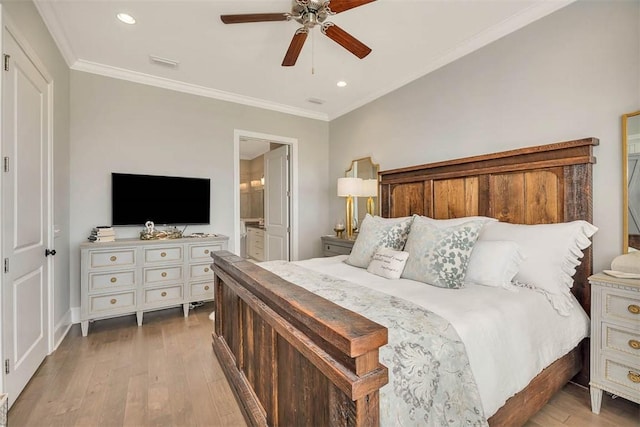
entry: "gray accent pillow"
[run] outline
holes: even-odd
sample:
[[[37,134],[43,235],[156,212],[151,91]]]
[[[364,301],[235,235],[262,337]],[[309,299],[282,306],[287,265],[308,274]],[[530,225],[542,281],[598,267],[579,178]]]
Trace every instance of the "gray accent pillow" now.
[[[400,251],[404,248],[412,221],[414,217],[391,218],[373,217],[367,213],[360,227],[360,231],[354,244],[350,255],[345,261],[346,263],[356,267],[367,268],[378,248],[389,248]]]
[[[450,227],[442,228],[435,225],[429,220],[416,216],[413,221],[404,251],[409,252],[409,257],[401,277],[444,288],[457,289],[463,287],[466,272],[471,253],[480,231],[485,221],[471,221]]]

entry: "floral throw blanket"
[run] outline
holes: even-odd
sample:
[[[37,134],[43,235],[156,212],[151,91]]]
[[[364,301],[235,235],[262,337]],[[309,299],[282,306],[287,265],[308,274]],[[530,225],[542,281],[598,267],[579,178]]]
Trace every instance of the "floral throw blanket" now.
[[[478,390],[469,363],[465,347],[454,328],[447,320],[413,303],[283,261],[271,261],[259,264],[264,268],[289,281],[352,311],[356,312],[388,328],[388,344],[379,349],[381,362],[389,368],[389,383],[380,390],[380,408],[381,426],[487,426]]]

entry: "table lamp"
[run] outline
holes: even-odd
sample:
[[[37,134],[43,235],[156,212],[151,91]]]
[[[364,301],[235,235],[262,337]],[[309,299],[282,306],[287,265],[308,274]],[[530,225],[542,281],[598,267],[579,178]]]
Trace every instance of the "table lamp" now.
[[[361,195],[362,185],[363,180],[360,178],[344,177],[338,179],[337,186],[337,195],[340,197],[346,197],[346,235],[349,240],[353,237],[353,216],[354,212],[353,201],[353,196],[357,196]]]
[[[375,205],[373,197],[377,197],[378,188],[378,184],[377,179],[367,179],[363,180],[362,191],[361,195],[367,197],[368,197],[367,202],[367,212],[372,216],[374,216],[375,209]]]

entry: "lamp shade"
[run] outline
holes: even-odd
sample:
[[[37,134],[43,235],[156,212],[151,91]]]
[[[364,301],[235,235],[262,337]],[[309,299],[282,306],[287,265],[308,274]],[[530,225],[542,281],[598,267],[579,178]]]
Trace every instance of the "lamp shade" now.
[[[365,179],[367,180],[363,180],[362,191],[360,195],[362,196],[369,197],[377,197],[378,185],[377,179]]]
[[[364,181],[360,178],[346,177],[338,178],[337,187],[337,194],[339,197],[356,196],[361,196],[362,182]]]

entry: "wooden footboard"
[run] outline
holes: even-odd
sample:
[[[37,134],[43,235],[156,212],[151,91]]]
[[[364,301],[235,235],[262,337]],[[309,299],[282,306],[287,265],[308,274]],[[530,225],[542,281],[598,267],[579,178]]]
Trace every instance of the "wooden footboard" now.
[[[387,343],[387,329],[380,325],[292,284],[273,274],[226,251],[213,253],[215,275],[215,325],[213,337],[213,348],[234,390],[238,401],[250,425],[290,426],[295,425],[370,426],[379,425],[379,389],[388,382],[387,368],[379,363],[378,349]]]

